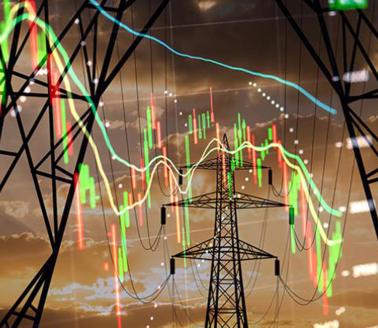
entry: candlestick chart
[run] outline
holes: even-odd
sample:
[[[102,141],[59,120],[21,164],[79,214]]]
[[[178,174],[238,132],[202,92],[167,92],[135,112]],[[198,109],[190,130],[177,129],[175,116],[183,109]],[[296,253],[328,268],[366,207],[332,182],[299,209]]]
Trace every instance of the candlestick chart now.
[[[199,0],[183,2],[170,0],[68,1],[3,1],[1,10],[0,41],[0,121],[1,195],[0,206],[3,230],[0,236],[3,266],[0,327],[51,326],[182,327],[276,327],[372,327],[378,323],[374,310],[374,280],[378,271],[374,253],[378,229],[376,205],[377,116],[375,107],[377,74],[375,60],[377,34],[375,5],[345,6],[302,1],[234,2]],[[276,263],[261,260],[273,258]]]

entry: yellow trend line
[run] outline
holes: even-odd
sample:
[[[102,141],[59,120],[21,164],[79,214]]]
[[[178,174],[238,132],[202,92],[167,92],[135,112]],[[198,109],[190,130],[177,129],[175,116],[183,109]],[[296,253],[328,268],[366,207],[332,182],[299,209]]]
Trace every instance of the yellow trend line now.
[[[126,207],[121,211],[119,211],[114,201],[109,181],[105,173],[97,146],[76,111],[74,102],[72,97],[68,97],[69,108],[72,115],[88,140],[91,147],[101,176],[103,180],[108,198],[112,209],[118,217],[127,211],[143,204],[146,200],[151,188],[154,175],[160,165],[164,165],[168,168],[169,172],[178,188],[180,193],[187,194],[192,182],[194,173],[200,163],[211,153],[219,150],[230,154],[234,154],[245,148],[250,148],[259,152],[264,151],[270,148],[278,148],[286,164],[300,175],[301,181],[309,207],[310,211],[315,222],[318,226],[319,231],[322,238],[325,243],[330,246],[341,243],[343,240],[329,240],[324,230],[315,209],[307,186],[306,179],[300,167],[291,163],[285,154],[286,152],[282,145],[277,143],[270,144],[269,146],[261,147],[255,146],[248,142],[245,142],[239,147],[233,151],[228,150],[222,145],[221,141],[215,138],[208,144],[203,153],[200,160],[191,168],[185,173],[180,175],[186,178],[189,176],[186,189],[181,189],[174,173],[180,174],[179,170],[169,158],[161,155],[157,156],[153,159],[145,167],[140,168],[130,163],[126,162],[126,166],[130,167],[139,172],[144,172],[152,166],[156,162],[152,170],[150,180],[145,193],[142,199]],[[27,18],[29,21],[34,22],[40,27],[49,38],[52,41],[49,29],[43,21],[36,17],[28,2],[25,2],[14,6],[11,10],[10,15],[13,19],[20,8],[24,7],[28,10],[29,14]],[[65,67],[62,63],[58,52],[54,50],[52,54],[58,68],[61,73],[64,71]],[[70,81],[64,75],[63,82],[67,90],[68,95],[72,94]],[[319,192],[314,184],[311,184],[316,196],[319,197]],[[218,146],[208,150],[215,140]],[[68,72],[71,76],[71,67]]]

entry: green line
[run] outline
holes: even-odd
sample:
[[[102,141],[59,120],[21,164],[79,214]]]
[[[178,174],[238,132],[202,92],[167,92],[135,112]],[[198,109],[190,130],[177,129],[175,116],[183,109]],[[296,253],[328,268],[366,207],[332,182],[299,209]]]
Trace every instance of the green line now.
[[[269,141],[272,141],[273,139],[273,134],[272,129],[270,126],[268,129],[268,137]]]
[[[41,33],[40,32],[37,36],[38,48],[38,62],[43,62],[45,57],[47,57],[46,46],[46,37]]]
[[[184,227],[182,224],[182,247],[184,254],[184,266],[186,269],[187,265],[187,261],[185,252],[186,250],[185,235]]]
[[[257,158],[257,169],[258,185],[260,187],[262,187],[262,162],[260,158]]]
[[[315,237],[316,239],[316,246],[317,266],[317,271],[318,289],[319,293],[322,293],[323,292],[323,288],[322,263],[321,244],[320,235],[317,228]]]
[[[85,204],[87,200],[86,194],[87,190],[89,190],[90,183],[89,178],[89,166],[85,164],[79,164],[79,174],[80,198],[80,202],[83,204]]]
[[[149,163],[149,153],[147,137],[147,131],[145,127],[144,130],[144,158],[145,166],[147,167]],[[149,185],[150,179],[150,172],[149,167],[145,172],[146,180],[146,184]],[[148,208],[151,208],[151,201],[150,192],[148,192],[147,198],[147,202]]]
[[[294,209],[291,205],[289,208],[289,222],[290,226],[294,226],[295,224],[295,216]]]
[[[89,178],[90,190],[89,188],[90,194],[90,208],[94,209],[95,207],[96,209],[96,196],[95,181],[93,177],[91,177]]]
[[[239,145],[243,143],[242,133],[241,116],[239,112],[238,115],[238,120],[237,137],[238,143]],[[243,158],[242,153],[243,151],[244,150],[240,149],[238,157],[239,157],[239,160],[238,167],[242,167],[243,165]]]
[[[189,114],[188,119],[188,125],[190,135],[192,132],[193,134],[193,121],[192,116],[193,115]]]
[[[127,209],[129,205],[128,194],[128,193],[126,190],[123,194],[124,206],[124,208],[126,208],[125,212],[123,214],[125,218],[125,224],[126,228],[129,228],[130,226],[130,219],[129,210]]]
[[[246,131],[246,122],[244,118],[242,121],[242,127],[243,141],[246,141],[247,140]]]
[[[234,172],[236,167],[235,161],[236,162],[235,158],[232,158],[231,161],[231,172]]]
[[[342,244],[338,244],[330,246],[329,247],[329,262],[327,278],[327,296],[332,298],[333,292],[332,282],[335,277],[336,271],[336,266],[341,257],[341,250]],[[337,220],[335,230],[332,236],[333,239],[338,238],[342,238],[341,227],[341,223]]]
[[[186,161],[186,165],[189,166],[191,162],[190,155],[190,142],[189,135],[185,135],[185,147]],[[188,195],[190,199],[192,196],[192,186],[190,184],[188,191]]]
[[[127,268],[127,260],[126,256],[127,252],[126,233],[126,228],[125,215],[121,215],[120,218],[120,230],[122,246],[122,256],[121,258],[123,263],[123,267],[124,271],[126,271],[125,268]],[[122,207],[124,206],[120,205],[120,210],[124,208]]]
[[[147,123],[148,141],[149,149],[152,149],[153,145],[153,135],[152,124],[153,126],[152,119],[151,110],[150,106],[147,106]]]
[[[229,194],[229,198],[232,199],[233,197],[233,187],[232,189],[233,184],[232,180],[232,176],[231,172],[228,172],[227,174],[228,182]]]
[[[294,225],[290,225],[290,229],[291,245],[291,250],[292,254],[295,254],[296,253],[295,236],[295,227]]]
[[[130,165],[127,161],[119,157],[119,156],[115,151],[110,141],[104,125],[98,113],[97,113],[95,105],[88,92],[83,85],[73,69],[67,53],[57,38],[51,27],[38,17],[32,19],[37,25],[45,31],[45,33],[49,35],[53,41],[51,48],[53,49],[57,48],[60,53],[67,68],[67,71],[76,85],[88,102],[103,136],[106,144],[111,154],[116,160],[125,165]],[[301,168],[315,195],[319,200],[323,208],[329,213],[334,216],[341,217],[343,213],[329,206],[321,195],[319,190],[316,186],[309,173],[306,166],[298,155],[289,153],[286,149],[282,148],[282,150],[286,157],[296,160]],[[12,31],[16,25],[25,20],[28,20],[30,16],[28,13],[23,13],[10,22],[5,28],[0,37],[0,44],[6,41]],[[39,64],[40,68],[46,61],[47,57],[46,54]],[[0,82],[4,81],[3,77]],[[271,144],[269,148],[273,147]]]
[[[190,222],[189,213],[188,202],[189,201],[185,200],[184,213],[185,222],[186,238],[187,245],[190,246],[191,242],[190,231]]]
[[[264,162],[265,156],[265,152],[267,152],[263,150],[261,153],[261,158]],[[264,144],[261,144],[260,147],[263,148],[264,148]]]
[[[235,153],[235,164],[237,168],[239,165],[239,153],[240,152],[236,151],[238,148],[238,139],[237,126],[235,122],[234,127],[234,146],[236,152]]]
[[[197,123],[198,129],[198,133],[199,139],[202,139],[202,127],[201,120],[201,116],[202,115],[198,114],[198,123],[197,121],[198,125]]]
[[[118,247],[118,265],[119,271],[118,269],[119,273],[118,271],[120,281],[123,282],[124,278],[123,268],[122,253],[121,249],[122,248]]]
[[[3,64],[1,60],[0,62],[0,68],[3,72],[0,73],[0,77],[1,81],[0,83],[1,101],[1,105],[5,105],[7,96],[6,93],[6,86],[5,75],[6,67],[3,67]],[[4,17],[4,21],[0,23],[0,30],[2,34],[4,29],[5,30],[7,25],[8,25],[10,10],[10,1],[8,0],[4,0],[3,5]],[[9,61],[9,53],[8,40],[6,37],[1,43],[1,48],[5,62]]]
[[[3,0],[3,4],[4,12],[3,11],[4,16],[4,20],[6,23],[9,19],[10,11],[11,10],[10,5],[10,0]]]
[[[239,153],[239,163],[240,161],[239,167],[243,167],[244,163],[243,158],[243,150],[241,149]],[[241,138],[240,136],[240,138],[239,141]]]
[[[186,165],[190,165],[190,143],[189,136],[187,135],[185,135],[185,144],[186,160]]]
[[[10,16],[10,7],[11,5],[9,0],[4,0],[3,3],[3,10],[4,20],[1,25],[1,33],[3,33],[3,29],[6,29],[7,25],[8,27]],[[9,49],[8,44],[8,40],[7,38],[1,42],[1,46],[3,51],[3,56],[6,62],[9,58]]]
[[[201,117],[202,121],[203,134],[203,138],[206,139],[206,117],[205,113],[202,113]]]

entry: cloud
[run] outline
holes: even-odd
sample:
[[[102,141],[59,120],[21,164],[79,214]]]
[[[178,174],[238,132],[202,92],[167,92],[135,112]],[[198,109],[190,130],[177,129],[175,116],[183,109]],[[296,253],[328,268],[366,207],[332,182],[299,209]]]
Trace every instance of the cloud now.
[[[15,218],[24,218],[29,212],[29,202],[17,200],[18,201],[0,201],[0,208],[2,208],[6,214],[7,214]]]
[[[178,304],[173,305],[170,303],[156,303],[156,307],[152,304],[146,305],[138,304],[134,304],[126,306],[121,306],[122,314],[120,318],[123,327],[131,327],[135,328],[146,327],[165,328],[172,327],[171,321],[174,315],[176,322],[180,322],[180,326],[185,327],[201,326],[203,324],[204,312],[204,308],[200,307],[186,306]],[[52,327],[56,328],[77,327],[83,328],[102,327],[115,327],[117,324],[117,319],[115,315],[116,309],[114,305],[92,305],[84,303],[77,306],[72,306],[66,309],[58,309],[46,308],[43,315],[42,323],[43,327]],[[0,312],[2,318],[4,314],[4,310]]]
[[[369,117],[368,120],[368,121],[373,123],[374,122],[378,120],[378,115],[373,115]]]
[[[200,10],[204,12],[209,10],[215,6],[216,5],[216,1],[214,0],[198,0],[197,4]]]
[[[142,118],[138,118],[133,121],[127,121],[126,125],[127,129],[134,128],[139,130],[139,123],[141,128],[142,129],[147,126],[147,120],[145,118],[141,117]]]
[[[71,283],[67,285],[62,288],[52,288],[49,295],[59,297],[55,300],[60,301],[66,301],[66,297],[73,295],[75,295],[75,300],[80,302],[80,299],[91,301],[96,300],[115,300],[114,287],[114,277],[109,277],[104,279],[100,278],[94,283],[89,285],[85,284],[81,284],[76,282]]]
[[[124,121],[118,120],[115,120],[111,121],[107,121],[109,124],[108,129],[115,130],[115,129],[124,128],[125,124]],[[127,126],[127,123],[126,124]]]

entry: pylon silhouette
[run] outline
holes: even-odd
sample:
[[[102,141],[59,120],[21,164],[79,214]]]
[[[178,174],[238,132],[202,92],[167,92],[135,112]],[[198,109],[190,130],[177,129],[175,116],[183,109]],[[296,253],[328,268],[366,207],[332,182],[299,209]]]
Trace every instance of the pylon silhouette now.
[[[237,209],[251,209],[286,206],[285,204],[235,191],[234,170],[253,170],[258,169],[254,164],[243,160],[243,165],[238,165],[230,154],[223,152],[219,152],[217,157],[200,163],[197,167],[199,169],[216,170],[216,191],[181,201],[163,205],[167,206],[174,206],[215,209],[215,221],[213,237],[173,256],[177,258],[186,258],[211,261],[211,270],[209,286],[205,327],[248,327],[247,315],[242,273],[242,261],[262,259],[276,259],[276,275],[279,265],[277,257],[265,251],[239,239],[237,213]],[[230,149],[226,134],[223,136],[223,144],[225,148]],[[191,168],[191,164],[184,168]]]

